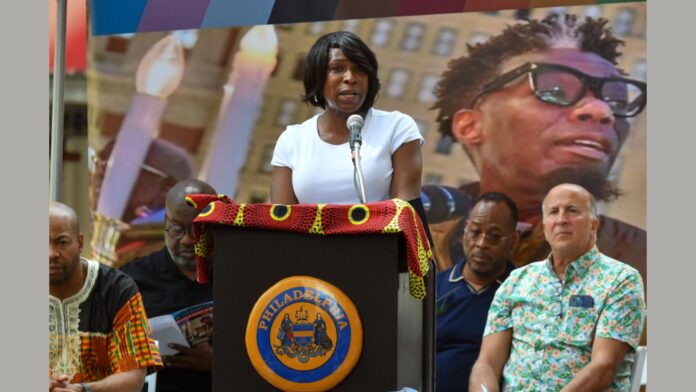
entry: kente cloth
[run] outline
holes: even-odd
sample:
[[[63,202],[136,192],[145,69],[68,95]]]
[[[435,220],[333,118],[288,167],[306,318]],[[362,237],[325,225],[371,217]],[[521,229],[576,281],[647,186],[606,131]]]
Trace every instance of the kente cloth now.
[[[333,235],[383,233],[398,233],[404,238],[409,278],[409,292],[414,298],[423,299],[426,293],[423,279],[429,268],[429,264],[432,260],[432,252],[422,223],[413,207],[406,201],[397,198],[373,203],[350,205],[324,204],[301,204],[293,205],[236,203],[226,195],[190,195],[186,197],[187,203],[201,211],[193,223],[193,233],[196,240],[197,278],[200,283],[207,283],[209,279],[208,255],[212,254],[214,244],[209,229],[209,225],[224,225],[282,231],[298,232],[319,235]]]
[[[98,381],[112,374],[128,371],[139,368],[147,368],[149,372],[157,371],[163,366],[160,355],[150,331],[141,297],[133,280],[121,272],[95,261],[82,259],[88,266],[84,285],[76,294],[63,300],[49,295],[49,374],[66,374],[72,383]]]
[[[200,284],[190,279],[179,270],[170,255],[169,250],[165,247],[158,251],[131,261],[121,267],[121,271],[127,274],[135,281],[142,296],[147,315],[151,318],[172,313],[213,299],[213,291],[212,284]],[[179,391],[194,392],[212,391],[212,372],[199,371],[183,368],[166,367],[157,373],[157,392]]]

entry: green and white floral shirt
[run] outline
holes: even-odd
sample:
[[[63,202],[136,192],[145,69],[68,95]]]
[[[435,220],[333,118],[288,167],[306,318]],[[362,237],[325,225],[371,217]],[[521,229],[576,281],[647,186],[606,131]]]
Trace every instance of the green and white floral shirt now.
[[[514,270],[497,291],[489,311],[484,336],[512,328],[512,344],[510,356],[503,370],[506,391],[557,391],[571,381],[575,375],[590,362],[592,346],[595,336],[614,339],[627,343],[635,350],[639,343],[646,313],[642,280],[638,272],[628,265],[603,255],[595,247],[566,267],[565,278],[562,283],[553,271],[550,258]],[[630,372],[635,353],[632,349],[619,367],[615,378],[609,387],[609,391],[628,391],[630,386]]]

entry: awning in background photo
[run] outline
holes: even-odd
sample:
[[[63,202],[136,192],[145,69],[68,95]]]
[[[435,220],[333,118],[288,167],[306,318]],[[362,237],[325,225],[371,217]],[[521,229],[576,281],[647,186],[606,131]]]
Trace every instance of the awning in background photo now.
[[[66,56],[65,73],[70,74],[86,71],[86,51],[87,35],[86,0],[69,0],[67,6],[66,41],[65,46]],[[54,58],[56,27],[56,14],[57,2],[54,0],[49,0],[49,71],[53,73],[54,65]]]

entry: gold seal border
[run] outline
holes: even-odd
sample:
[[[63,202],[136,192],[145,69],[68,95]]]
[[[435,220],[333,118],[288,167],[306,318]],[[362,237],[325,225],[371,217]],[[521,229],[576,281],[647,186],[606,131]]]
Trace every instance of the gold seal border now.
[[[251,310],[247,325],[245,340],[247,353],[252,364],[261,377],[277,388],[291,392],[316,392],[329,390],[337,385],[347,377],[353,369],[359,359],[362,352],[363,338],[362,324],[357,310],[354,304],[341,290],[329,283],[313,277],[305,276],[295,276],[280,280],[261,295]],[[299,383],[288,380],[275,373],[264,361],[259,351],[256,341],[257,326],[263,313],[270,301],[283,291],[298,287],[308,287],[329,294],[340,304],[345,312],[351,327],[351,342],[346,356],[340,366],[332,373],[323,379],[308,383]]]

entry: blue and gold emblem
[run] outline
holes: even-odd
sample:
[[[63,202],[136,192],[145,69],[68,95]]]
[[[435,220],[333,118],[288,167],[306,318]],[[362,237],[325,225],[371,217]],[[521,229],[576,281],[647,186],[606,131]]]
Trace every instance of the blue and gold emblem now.
[[[355,307],[348,297],[336,287],[322,280],[305,276],[282,279],[263,294],[253,308],[248,321],[246,333],[246,348],[253,366],[264,379],[279,389],[287,391],[324,391],[332,388],[342,381],[352,370],[359,358],[362,350],[362,325]]]

